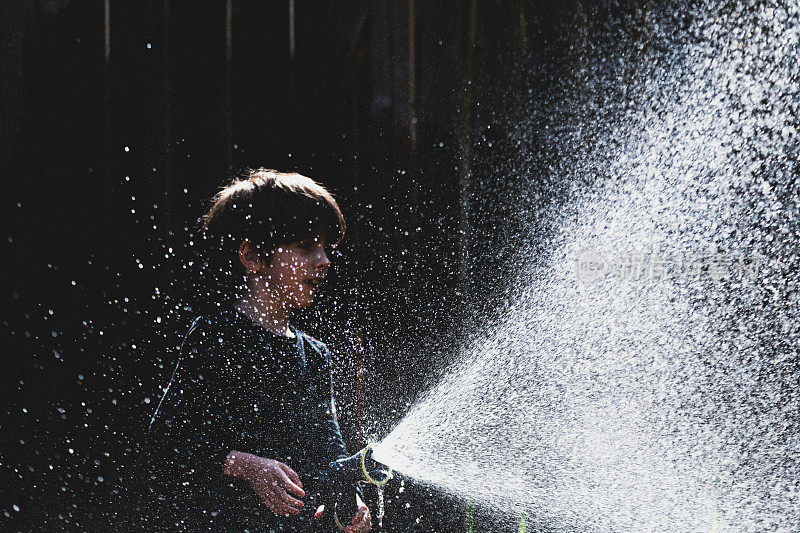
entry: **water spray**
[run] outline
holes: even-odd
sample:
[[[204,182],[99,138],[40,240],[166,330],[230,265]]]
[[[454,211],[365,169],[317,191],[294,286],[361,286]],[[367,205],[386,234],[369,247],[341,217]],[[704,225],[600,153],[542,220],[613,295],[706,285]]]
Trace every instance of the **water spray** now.
[[[344,530],[345,526],[339,518],[339,514],[348,517],[354,516],[357,511],[356,502],[356,483],[364,483],[374,485],[379,488],[384,486],[393,476],[391,468],[375,460],[373,456],[375,444],[371,442],[361,450],[349,457],[332,462],[329,467],[333,486],[334,507],[333,512],[334,521],[340,530]]]

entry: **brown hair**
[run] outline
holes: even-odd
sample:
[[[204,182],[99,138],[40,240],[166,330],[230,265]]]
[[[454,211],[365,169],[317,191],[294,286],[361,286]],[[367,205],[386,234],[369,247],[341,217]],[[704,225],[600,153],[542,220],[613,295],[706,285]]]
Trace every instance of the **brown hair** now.
[[[285,173],[270,169],[260,168],[247,171],[243,177],[234,180],[213,197],[212,206],[202,218],[202,232],[207,244],[208,266],[211,275],[229,291],[240,287],[242,281],[238,256],[239,245],[246,239],[253,243],[265,258],[281,245],[305,239],[321,228],[328,243],[334,247],[340,243],[344,235],[346,227],[343,215],[336,201],[329,191],[309,177],[296,173]]]

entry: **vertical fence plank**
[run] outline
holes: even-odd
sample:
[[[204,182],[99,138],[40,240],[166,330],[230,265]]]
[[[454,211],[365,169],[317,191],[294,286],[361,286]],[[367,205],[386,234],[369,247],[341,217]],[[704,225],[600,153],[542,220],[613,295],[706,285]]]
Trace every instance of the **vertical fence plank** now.
[[[110,0],[104,0],[104,60],[106,65],[108,65],[110,61],[111,31],[110,24]]]
[[[477,0],[469,0],[465,20],[465,34],[464,38],[461,87],[459,102],[458,155],[458,245],[459,261],[458,265],[459,285],[462,295],[469,294],[469,236],[471,232],[470,221],[470,188],[472,151],[474,58],[474,53],[476,34],[476,22]]]
[[[409,135],[410,139],[409,154],[410,196],[410,215],[409,220],[410,224],[409,233],[411,237],[411,258],[415,257],[418,235],[417,228],[420,224],[419,204],[420,190],[417,166],[418,136],[417,123],[418,123],[417,110],[416,61],[416,17],[415,0],[408,0],[408,91]]]
[[[289,10],[288,22],[289,24],[288,30],[289,36],[289,54],[290,60],[294,61],[295,55],[295,4],[294,0],[289,0],[288,8]]]
[[[175,219],[175,194],[176,188],[172,174],[171,157],[172,143],[171,102],[172,96],[170,54],[170,0],[162,0],[161,7],[160,81],[159,88],[160,136],[159,172],[162,176],[164,196],[164,222],[163,227],[166,243],[170,245],[174,244],[176,232],[174,231]]]
[[[233,168],[233,127],[232,82],[233,40],[233,0],[226,0],[225,13],[225,55],[223,101],[224,109],[225,131],[225,139],[226,145],[225,149],[226,163],[226,168],[229,173]]]
[[[100,200],[98,207],[100,211],[101,227],[108,227],[111,218],[109,207],[111,203],[108,193],[112,179],[112,151],[111,110],[111,91],[110,87],[111,81],[111,0],[104,0],[103,11],[103,87],[102,91],[103,105],[102,111],[103,115],[103,137],[101,141],[103,163],[102,183],[98,190],[97,196]],[[100,257],[105,251],[106,247],[98,247],[94,254],[102,264],[106,263],[106,257]]]

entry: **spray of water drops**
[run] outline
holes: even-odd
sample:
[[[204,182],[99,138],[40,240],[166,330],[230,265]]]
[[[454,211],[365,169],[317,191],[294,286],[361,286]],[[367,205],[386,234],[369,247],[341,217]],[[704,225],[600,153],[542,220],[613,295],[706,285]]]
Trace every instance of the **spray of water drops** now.
[[[666,6],[649,24],[648,46],[633,60],[624,41],[588,54],[583,88],[560,104],[577,109],[581,120],[550,129],[550,146],[561,148],[562,162],[551,171],[576,176],[590,168],[596,177],[574,188],[568,207],[533,223],[554,225],[547,258],[520,272],[514,302],[496,325],[484,326],[445,378],[418,401],[378,447],[374,457],[406,475],[508,515],[526,515],[532,529],[570,531],[791,531],[800,523],[800,390],[800,325],[797,246],[800,241],[800,190],[797,185],[800,7],[796,1]],[[636,78],[609,80],[602,70],[617,60],[635,61]],[[669,13],[693,13],[690,22],[680,25]],[[603,95],[619,95],[621,85],[626,98],[618,102]]]

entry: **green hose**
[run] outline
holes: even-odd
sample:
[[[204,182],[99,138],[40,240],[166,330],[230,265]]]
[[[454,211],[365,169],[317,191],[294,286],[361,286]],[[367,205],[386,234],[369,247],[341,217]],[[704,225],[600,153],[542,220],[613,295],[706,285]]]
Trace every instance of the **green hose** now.
[[[366,456],[369,451],[374,450],[374,443],[370,443],[360,451],[360,463],[364,481],[373,485],[380,487],[384,485],[393,477],[391,468],[387,466],[388,470],[385,476],[382,480],[376,480],[368,473],[366,466]]]

